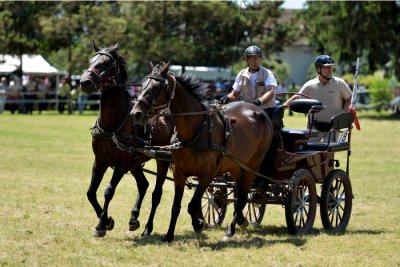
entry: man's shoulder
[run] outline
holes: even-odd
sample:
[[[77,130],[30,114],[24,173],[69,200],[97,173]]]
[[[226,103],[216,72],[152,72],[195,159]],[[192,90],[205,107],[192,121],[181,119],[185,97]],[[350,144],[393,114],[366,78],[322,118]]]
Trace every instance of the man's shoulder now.
[[[348,84],[341,78],[336,76],[332,76],[332,80],[337,82],[338,83],[343,83]]]
[[[274,73],[270,70],[267,68],[263,66],[260,66],[260,70],[264,73],[268,75],[272,75],[270,74],[274,75]]]
[[[315,77],[315,78],[308,80],[303,86],[303,87],[308,86],[319,84],[320,82],[318,78],[319,77]]]

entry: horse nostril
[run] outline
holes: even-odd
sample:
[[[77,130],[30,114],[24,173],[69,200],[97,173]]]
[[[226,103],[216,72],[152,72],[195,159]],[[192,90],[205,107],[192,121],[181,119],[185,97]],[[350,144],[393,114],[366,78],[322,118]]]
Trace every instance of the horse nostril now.
[[[142,112],[138,111],[134,113],[134,117],[136,121],[140,121],[142,118]]]

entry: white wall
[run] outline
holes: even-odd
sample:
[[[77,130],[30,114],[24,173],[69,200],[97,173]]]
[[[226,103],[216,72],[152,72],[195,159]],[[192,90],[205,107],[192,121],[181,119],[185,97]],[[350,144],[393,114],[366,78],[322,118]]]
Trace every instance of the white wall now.
[[[315,57],[314,52],[310,47],[306,46],[292,46],[284,48],[284,52],[279,53],[279,57],[285,62],[289,64],[291,68],[291,79],[290,83],[295,83],[300,86],[304,84],[307,80],[307,74],[309,67],[313,62]]]

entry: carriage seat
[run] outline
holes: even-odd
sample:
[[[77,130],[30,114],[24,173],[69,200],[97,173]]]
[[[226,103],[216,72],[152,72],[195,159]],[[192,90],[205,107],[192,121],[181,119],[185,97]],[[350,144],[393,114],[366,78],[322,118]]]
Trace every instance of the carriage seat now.
[[[336,115],[332,117],[331,122],[331,129],[329,133],[329,138],[332,134],[336,134],[338,132],[343,133],[348,131],[349,135],[354,121],[354,114],[349,112],[344,112]],[[347,136],[345,136],[344,140],[340,140],[336,142],[321,143],[319,142],[307,142],[307,150],[326,151],[330,152],[347,151],[350,149],[350,144],[348,140]]]
[[[294,112],[300,113],[307,114],[312,110],[320,111],[319,108],[323,108],[322,103],[315,99],[297,99],[292,101],[290,105],[290,109]],[[287,138],[298,140],[302,139],[306,139],[309,137],[314,137],[318,136],[318,131],[313,129],[312,128],[311,132],[307,129],[298,129],[284,128],[282,122],[281,133],[284,139]],[[278,106],[273,114],[277,113]],[[282,110],[283,111],[283,106],[281,106]],[[283,112],[282,116],[283,118]]]
[[[309,137],[317,137],[318,135],[318,131],[314,129],[311,130],[311,132],[307,129],[298,129],[288,128],[284,128],[280,130],[283,137],[287,137],[290,136],[290,138],[295,139],[306,139]]]

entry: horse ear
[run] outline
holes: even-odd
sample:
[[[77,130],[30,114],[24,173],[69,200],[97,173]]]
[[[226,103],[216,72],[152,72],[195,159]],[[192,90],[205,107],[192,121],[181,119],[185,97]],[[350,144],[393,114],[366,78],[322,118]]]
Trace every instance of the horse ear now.
[[[148,67],[149,73],[151,73],[154,67],[153,62],[152,64],[151,60],[149,60],[149,64]]]
[[[169,60],[167,63],[163,64],[162,71],[160,72],[164,73],[167,73],[169,69],[171,63]]]
[[[101,50],[96,44],[94,40],[93,41],[93,45],[95,52],[99,52],[97,51]]]
[[[117,43],[112,47],[112,51],[113,50],[117,51],[119,47],[119,43]]]

